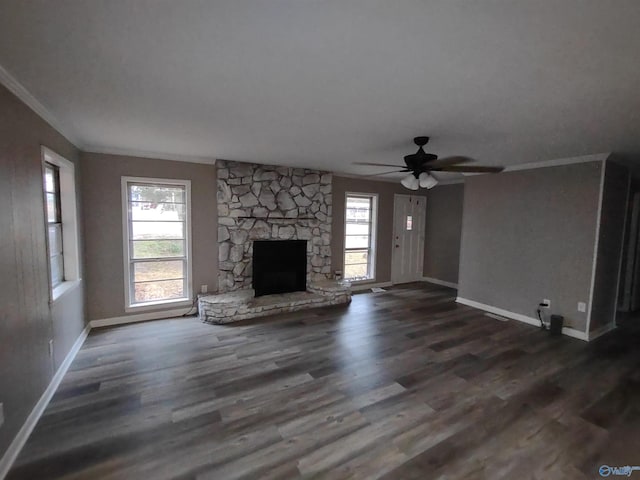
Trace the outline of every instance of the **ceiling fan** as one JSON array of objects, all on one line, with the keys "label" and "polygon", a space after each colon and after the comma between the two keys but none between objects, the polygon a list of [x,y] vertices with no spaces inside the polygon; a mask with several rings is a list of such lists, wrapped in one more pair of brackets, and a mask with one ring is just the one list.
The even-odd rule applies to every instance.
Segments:
[{"label": "ceiling fan", "polygon": [[430,153],[426,153],[423,148],[429,141],[429,136],[414,137],[414,143],[419,147],[417,152],[404,157],[405,166],[375,163],[361,162],[354,162],[354,165],[396,167],[400,169],[366,176],[375,176],[401,172],[411,172],[401,180],[401,184],[405,187],[411,190],[416,190],[420,187],[425,188],[432,188],[439,182],[430,172],[487,173],[500,173],[505,167],[481,166],[462,166],[462,164],[468,163],[474,161],[471,158],[462,156],[454,156],[438,159],[438,156]]}]

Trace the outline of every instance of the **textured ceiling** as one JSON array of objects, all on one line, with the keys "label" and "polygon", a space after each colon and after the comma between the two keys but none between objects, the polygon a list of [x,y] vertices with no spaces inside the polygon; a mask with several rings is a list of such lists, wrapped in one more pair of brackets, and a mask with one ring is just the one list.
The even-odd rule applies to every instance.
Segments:
[{"label": "textured ceiling", "polygon": [[478,1],[372,0],[166,1],[157,0],[0,0],[0,64],[49,110],[84,149],[152,152],[311,167],[351,173],[378,172],[350,164],[355,161],[394,163],[415,149],[410,140],[416,135],[431,135],[427,150],[442,156],[457,154],[472,156],[484,164],[513,164],[612,151],[640,153],[640,3],[636,0],[530,0]]}]

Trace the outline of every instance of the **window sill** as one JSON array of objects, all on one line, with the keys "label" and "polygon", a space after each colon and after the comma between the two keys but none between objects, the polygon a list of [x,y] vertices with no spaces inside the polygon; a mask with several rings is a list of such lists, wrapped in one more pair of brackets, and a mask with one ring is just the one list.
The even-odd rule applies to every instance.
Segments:
[{"label": "window sill", "polygon": [[148,302],[130,305],[124,308],[126,312],[138,312],[148,310],[158,310],[168,306],[175,307],[191,307],[193,304],[193,300],[189,298],[180,298],[176,299]]},{"label": "window sill", "polygon": [[58,285],[52,290],[51,297],[51,303],[57,302],[62,296],[78,287],[81,283],[81,280],[66,281]]},{"label": "window sill", "polygon": [[373,283],[377,280],[374,278],[370,278],[366,279],[362,279],[356,280],[344,279],[344,280],[349,282],[353,285],[358,285],[370,283]]}]

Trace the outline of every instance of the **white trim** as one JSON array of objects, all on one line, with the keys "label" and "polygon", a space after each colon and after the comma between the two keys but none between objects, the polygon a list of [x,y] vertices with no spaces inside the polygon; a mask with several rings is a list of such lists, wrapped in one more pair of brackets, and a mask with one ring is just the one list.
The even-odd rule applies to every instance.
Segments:
[{"label": "white trim", "polygon": [[351,283],[351,290],[354,292],[364,291],[376,287],[382,288],[389,287],[394,285],[390,282],[370,283],[362,282],[360,283]]},{"label": "white trim", "polygon": [[73,280],[71,281],[65,281],[58,285],[53,289],[53,298],[52,302],[54,303],[58,301],[62,297],[69,292],[73,291],[81,285],[81,280]]},{"label": "white trim", "polygon": [[214,165],[216,164],[216,159],[208,157],[195,156],[175,154],[171,154],[139,150],[92,146],[88,146],[82,150],[86,153],[91,153],[111,155],[117,156],[136,157],[163,160],[184,162]]},{"label": "white trim", "polygon": [[615,323],[611,323],[606,325],[605,325],[594,331],[589,333],[589,341],[592,341],[609,332],[618,327]]},{"label": "white trim", "polygon": [[447,287],[451,288],[458,289],[458,284],[442,280],[437,279],[430,277],[423,276],[422,281],[430,283]]},{"label": "white trim", "polygon": [[96,328],[119,325],[142,322],[151,320],[155,320],[179,317],[192,310],[191,306],[187,308],[168,310],[163,310],[123,316],[99,319],[90,321],[91,328]]},{"label": "white trim", "polygon": [[[540,321],[532,317],[512,312],[496,307],[488,305],[461,297],[457,297],[455,302],[481,310],[532,325],[540,328]],[[589,340],[587,333],[568,327],[563,327],[562,332],[565,335],[585,341]]]},{"label": "white trim", "polygon": [[598,255],[599,241],[601,221],[603,200],[604,187],[606,167],[606,161],[603,161],[601,168],[601,173],[599,189],[599,195],[597,212],[595,237],[593,255],[591,278],[588,303],[587,316],[586,331],[589,332],[591,320],[594,294]]},{"label": "white trim", "polygon": [[0,460],[0,479],[4,478],[8,473],[10,469],[37,423],[50,401],[75,357],[82,346],[88,335],[91,328],[89,323],[80,334],[44,392],[34,407],[21,428],[16,435],[3,456]]},{"label": "white trim", "polygon": [[[192,269],[193,259],[192,254],[191,205],[191,180],[121,176],[122,225],[122,230],[125,296],[124,311],[129,312],[138,311],[172,305],[176,306],[190,305],[192,301],[193,283]],[[130,247],[129,211],[128,182],[184,186],[185,190],[185,204],[186,208],[185,227],[185,244],[186,250],[185,255],[187,263],[186,279],[186,290],[184,298],[163,300],[161,301],[137,304],[132,304],[130,296],[131,292]]]},{"label": "white trim", "polygon": [[598,154],[594,154],[575,157],[548,160],[537,162],[533,162],[506,166],[504,170],[506,172],[511,171],[526,170],[542,168],[559,166],[592,162],[598,161],[603,162],[610,156],[610,153],[600,153]]},{"label": "white trim", "polygon": [[5,87],[59,133],[63,136],[77,148],[82,149],[82,144],[69,125],[64,124],[47,108],[38,100],[14,77],[3,67],[0,64],[0,84],[4,85]]}]

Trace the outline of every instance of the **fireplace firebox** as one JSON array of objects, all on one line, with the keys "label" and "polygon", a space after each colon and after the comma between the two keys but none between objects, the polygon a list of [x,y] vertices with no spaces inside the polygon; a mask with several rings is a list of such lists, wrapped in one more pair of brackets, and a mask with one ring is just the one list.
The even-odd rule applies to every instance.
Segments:
[{"label": "fireplace firebox", "polygon": [[264,295],[306,290],[307,251],[306,240],[262,240],[253,242],[253,287],[256,297]]}]

